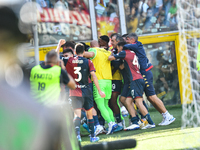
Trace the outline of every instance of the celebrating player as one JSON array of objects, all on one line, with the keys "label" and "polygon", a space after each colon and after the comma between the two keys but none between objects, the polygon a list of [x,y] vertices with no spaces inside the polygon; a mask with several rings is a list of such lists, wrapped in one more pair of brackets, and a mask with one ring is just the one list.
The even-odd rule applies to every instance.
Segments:
[{"label": "celebrating player", "polygon": [[124,45],[124,50],[129,50],[134,51],[138,59],[140,67],[140,71],[144,78],[145,82],[145,87],[144,91],[147,97],[147,98],[156,109],[162,114],[163,118],[162,122],[158,124],[161,125],[168,125],[175,121],[175,119],[166,109],[163,103],[157,96],[155,93],[155,91],[153,85],[153,75],[151,71],[151,70],[153,67],[151,63],[149,61],[147,57],[144,49],[142,43],[138,41],[138,38],[136,34],[135,33],[131,33],[127,36],[126,37],[126,42],[129,44]]},{"label": "celebrating player", "polygon": [[128,96],[126,100],[127,108],[132,118],[131,119],[132,123],[133,123],[130,128],[129,126],[128,129],[132,129],[132,130],[140,128],[138,124],[138,119],[135,115],[132,105],[133,100],[134,100],[137,107],[138,107],[142,114],[147,120],[149,124],[143,128],[142,129],[150,128],[154,128],[155,126],[146,108],[143,104],[143,99],[142,97],[144,89],[145,83],[141,74],[139,70],[139,66],[136,54],[132,51],[128,50],[123,50],[122,52],[123,46],[127,43],[123,42],[119,42],[118,45],[118,49],[119,53],[112,56],[109,56],[108,60],[123,59],[124,61],[125,70],[126,70],[128,74],[128,78],[130,82],[130,88],[128,94]]},{"label": "celebrating player", "polygon": [[77,56],[75,57],[70,57],[66,60],[66,69],[71,76],[75,79],[76,83],[76,89],[74,90],[70,90],[70,97],[72,101],[72,105],[74,110],[75,115],[74,122],[78,140],[81,141],[80,133],[80,129],[81,119],[80,121],[81,115],[81,110],[83,107],[86,111],[87,118],[88,120],[88,124],[91,135],[90,140],[91,142],[95,142],[99,141],[99,137],[95,137],[94,132],[94,122],[92,112],[93,105],[92,92],[88,82],[89,73],[91,75],[94,83],[97,90],[101,98],[105,97],[105,95],[100,89],[97,78],[95,74],[95,69],[93,63],[89,60],[83,57],[84,52],[84,48],[83,44],[78,43],[75,47],[75,49]]},{"label": "celebrating player", "polygon": [[108,105],[109,100],[111,97],[112,89],[112,85],[111,78],[112,80],[111,65],[109,60],[108,62],[108,58],[111,53],[111,52],[99,47],[98,41],[93,40],[90,45],[92,48],[89,49],[84,55],[84,57],[91,58],[92,62],[93,62],[96,69],[96,73],[100,87],[103,92],[105,92],[106,96],[105,98],[100,97],[95,86],[93,86],[93,93],[94,99],[96,103],[99,110],[100,110],[101,114],[103,117],[107,122],[109,127],[108,130],[107,134],[112,134],[117,127],[117,123],[116,125],[114,117],[112,111]]}]

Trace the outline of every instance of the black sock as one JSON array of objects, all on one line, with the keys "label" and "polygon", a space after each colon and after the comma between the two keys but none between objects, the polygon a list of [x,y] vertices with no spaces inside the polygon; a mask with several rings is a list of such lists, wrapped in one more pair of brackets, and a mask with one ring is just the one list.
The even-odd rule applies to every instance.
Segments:
[{"label": "black sock", "polygon": [[90,131],[91,137],[94,137],[94,119],[88,119],[88,126]]},{"label": "black sock", "polygon": [[117,121],[117,123],[120,123],[121,121],[121,115],[120,114],[116,114],[115,117]]},{"label": "black sock", "polygon": [[137,117],[133,117],[132,116],[131,121],[133,124],[137,124],[138,126],[138,121]]},{"label": "black sock", "polygon": [[79,117],[75,117],[74,120],[75,130],[77,135],[80,135],[80,129],[81,121]]}]

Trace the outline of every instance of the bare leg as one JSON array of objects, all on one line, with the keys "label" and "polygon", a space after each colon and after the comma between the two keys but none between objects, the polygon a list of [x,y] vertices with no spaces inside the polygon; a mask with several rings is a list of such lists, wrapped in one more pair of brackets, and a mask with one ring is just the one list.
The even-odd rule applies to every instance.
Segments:
[{"label": "bare leg", "polygon": [[131,98],[126,98],[126,101],[125,102],[127,107],[126,107],[128,111],[131,116],[131,117],[135,117],[136,116],[136,112],[133,106],[132,105],[133,99]]},{"label": "bare leg", "polygon": [[161,114],[166,112],[167,111],[163,103],[157,96],[158,95],[151,95],[153,96],[148,96],[148,99],[149,101]]}]

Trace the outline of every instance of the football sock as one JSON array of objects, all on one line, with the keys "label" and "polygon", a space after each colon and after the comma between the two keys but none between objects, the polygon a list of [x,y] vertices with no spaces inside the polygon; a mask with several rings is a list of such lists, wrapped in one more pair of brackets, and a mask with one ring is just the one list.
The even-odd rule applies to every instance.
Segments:
[{"label": "football sock", "polygon": [[88,126],[90,131],[91,137],[94,137],[94,119],[88,119]]},{"label": "football sock", "polygon": [[148,122],[148,123],[152,125],[153,123],[154,125],[154,123],[151,118],[149,112],[148,114],[144,116]]},{"label": "football sock", "polygon": [[93,116],[94,122],[94,124],[95,126],[100,125],[99,122],[97,114],[96,116]]},{"label": "football sock", "polygon": [[137,117],[133,117],[132,116],[131,121],[133,124],[137,124],[138,126],[138,118]]},{"label": "football sock", "polygon": [[73,122],[74,122],[76,134],[79,135],[80,135],[80,129],[81,121],[79,117],[75,117]]},{"label": "football sock", "polygon": [[121,121],[121,115],[120,114],[116,114],[115,117],[117,121],[117,123],[120,123]]}]

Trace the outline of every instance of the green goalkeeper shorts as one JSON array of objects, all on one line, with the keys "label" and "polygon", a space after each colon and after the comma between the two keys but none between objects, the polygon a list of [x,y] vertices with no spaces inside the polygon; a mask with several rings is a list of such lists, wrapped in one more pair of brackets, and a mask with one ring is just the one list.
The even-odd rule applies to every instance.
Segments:
[{"label": "green goalkeeper shorts", "polygon": [[[111,98],[112,90],[112,81],[111,80],[101,79],[102,80],[98,80],[99,85],[102,92],[104,92],[106,96],[105,95],[105,99],[110,99]],[[100,96],[96,87],[93,81],[93,92],[94,100],[101,98],[101,96]]]}]

